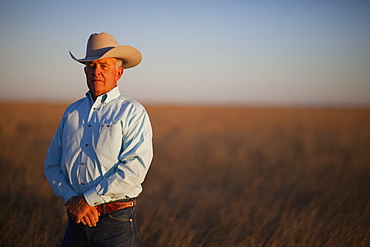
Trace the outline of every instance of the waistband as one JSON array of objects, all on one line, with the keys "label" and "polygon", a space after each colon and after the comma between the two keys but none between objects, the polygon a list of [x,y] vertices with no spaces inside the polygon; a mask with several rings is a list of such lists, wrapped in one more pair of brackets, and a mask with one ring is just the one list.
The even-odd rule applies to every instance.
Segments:
[{"label": "waistband", "polygon": [[101,214],[104,214],[123,209],[133,207],[136,205],[136,198],[131,198],[133,199],[125,199],[98,205],[99,206],[96,206],[97,211]]}]

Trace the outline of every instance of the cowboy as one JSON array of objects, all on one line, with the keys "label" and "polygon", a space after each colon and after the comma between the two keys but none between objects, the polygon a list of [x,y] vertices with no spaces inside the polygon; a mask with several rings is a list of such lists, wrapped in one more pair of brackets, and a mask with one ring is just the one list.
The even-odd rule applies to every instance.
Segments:
[{"label": "cowboy", "polygon": [[44,173],[55,194],[64,200],[69,219],[62,246],[138,246],[138,236],[135,217],[135,209],[136,199],[142,191],[142,183],[146,175],[153,156],[151,126],[148,115],[143,106],[133,99],[121,94],[117,86],[117,82],[123,74],[125,69],[134,67],[140,63],[142,58],[141,53],[132,46],[120,46],[113,36],[107,33],[91,34],[87,43],[86,56],[82,59],[76,59],[70,51],[71,58],[85,65],[84,71],[86,76],[88,90],[85,97],[70,105],[63,114],[62,119],[48,150],[44,165]]}]

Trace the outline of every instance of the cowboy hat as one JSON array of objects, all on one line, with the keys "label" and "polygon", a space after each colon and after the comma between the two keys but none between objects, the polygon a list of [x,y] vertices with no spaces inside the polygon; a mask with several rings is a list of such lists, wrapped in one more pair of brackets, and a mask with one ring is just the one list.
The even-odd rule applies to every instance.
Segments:
[{"label": "cowboy hat", "polygon": [[97,34],[98,33],[91,34],[87,43],[86,54],[85,58],[79,59],[75,58],[75,56],[69,51],[70,55],[74,60],[84,64],[91,61],[107,58],[118,58],[123,60],[123,64],[122,66],[124,69],[131,68],[139,64],[142,60],[142,56],[140,52],[136,48],[129,46],[120,46],[114,37],[107,33],[103,33]]}]

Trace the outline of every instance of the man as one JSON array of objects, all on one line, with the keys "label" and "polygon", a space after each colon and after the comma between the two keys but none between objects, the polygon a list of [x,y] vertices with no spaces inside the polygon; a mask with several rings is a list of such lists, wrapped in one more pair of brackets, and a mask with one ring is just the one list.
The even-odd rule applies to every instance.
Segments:
[{"label": "man", "polygon": [[68,226],[63,241],[63,246],[138,246],[138,237],[136,225],[134,207],[138,196],[142,190],[141,184],[146,175],[153,156],[152,143],[152,132],[149,118],[143,106],[136,101],[126,96],[120,94],[117,83],[126,68],[131,68],[141,63],[141,53],[135,48],[128,46],[120,46],[113,36],[107,33],[91,34],[88,40],[85,59],[77,59],[70,53],[73,59],[85,65],[84,71],[89,90],[85,97],[70,105],[66,110],[54,137],[50,145],[44,165],[44,172],[55,194],[64,200],[69,218]]}]

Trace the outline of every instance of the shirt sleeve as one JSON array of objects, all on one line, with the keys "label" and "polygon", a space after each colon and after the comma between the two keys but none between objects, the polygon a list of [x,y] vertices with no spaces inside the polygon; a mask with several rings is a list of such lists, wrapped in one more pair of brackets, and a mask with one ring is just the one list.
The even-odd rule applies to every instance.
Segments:
[{"label": "shirt sleeve", "polygon": [[53,190],[55,195],[61,198],[66,202],[70,197],[78,195],[73,189],[70,184],[62,170],[61,166],[62,156],[62,132],[64,121],[64,117],[61,121],[59,126],[49,147],[46,158],[44,162],[44,173],[47,179]]},{"label": "shirt sleeve", "polygon": [[122,152],[120,153],[118,163],[113,165],[115,167],[115,171],[108,176],[103,178],[96,187],[89,190],[84,193],[84,197],[89,205],[93,206],[111,201],[117,199],[117,195],[130,195],[131,191],[141,192],[141,185],[147,173],[153,156],[152,137],[152,131],[149,118],[145,110],[131,112],[129,118],[123,123]]}]

